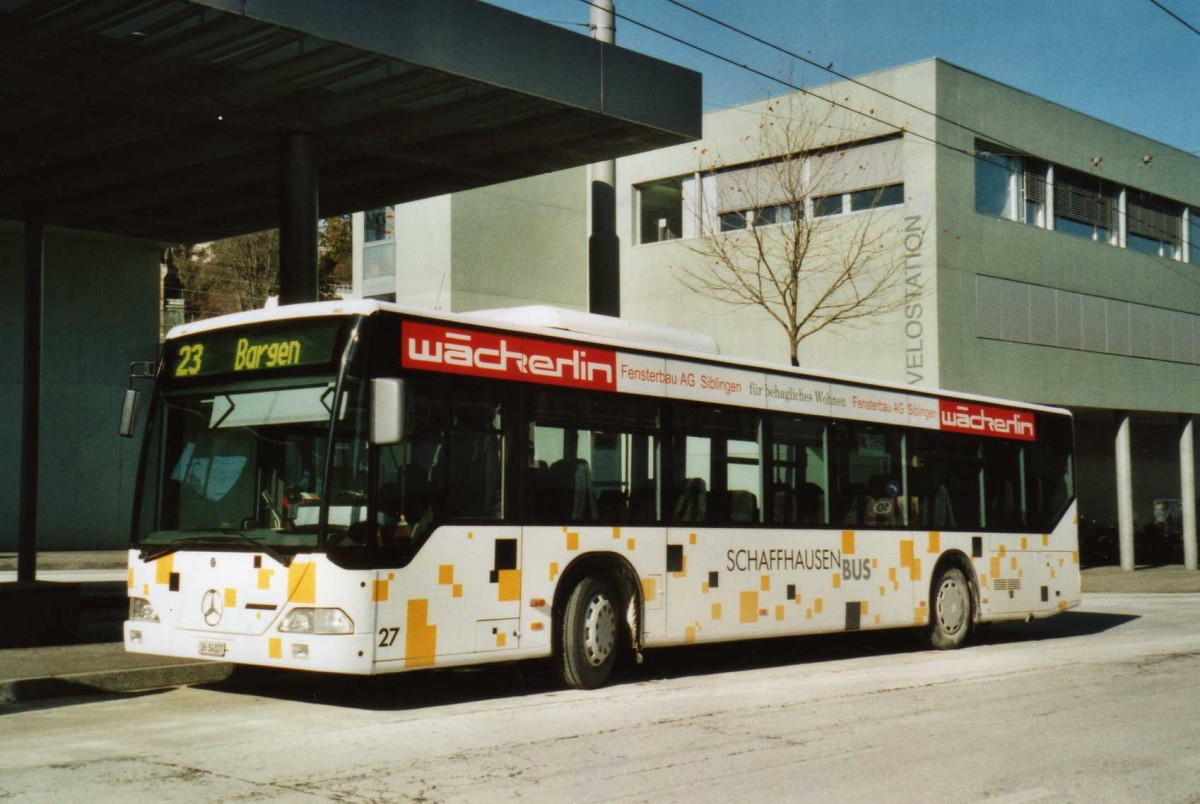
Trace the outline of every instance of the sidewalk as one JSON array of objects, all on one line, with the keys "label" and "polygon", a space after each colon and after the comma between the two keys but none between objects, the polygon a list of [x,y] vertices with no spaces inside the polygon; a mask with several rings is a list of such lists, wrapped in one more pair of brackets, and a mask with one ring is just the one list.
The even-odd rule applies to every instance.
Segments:
[{"label": "sidewalk", "polygon": [[[3,704],[57,697],[146,690],[219,681],[231,675],[232,667],[229,663],[126,654],[120,641],[103,643],[0,650],[0,713]],[[1200,593],[1200,572],[1186,570],[1180,566],[1142,568],[1129,574],[1116,567],[1089,568],[1083,571],[1083,593]],[[41,554],[38,567],[59,570],[112,568],[113,560],[119,560],[118,567],[124,567],[125,553]],[[0,569],[4,569],[6,556],[0,554]]]}]

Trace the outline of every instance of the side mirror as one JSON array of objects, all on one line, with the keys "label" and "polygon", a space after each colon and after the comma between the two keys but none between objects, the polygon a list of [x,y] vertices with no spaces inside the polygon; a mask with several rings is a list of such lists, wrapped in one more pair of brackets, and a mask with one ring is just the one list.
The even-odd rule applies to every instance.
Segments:
[{"label": "side mirror", "polygon": [[402,440],[405,420],[404,380],[390,378],[379,378],[371,381],[371,414],[370,441],[377,445],[397,444]]},{"label": "side mirror", "polygon": [[118,432],[121,437],[130,438],[134,435],[138,402],[140,392],[131,388],[126,390],[123,404]]},{"label": "side mirror", "polygon": [[134,435],[139,394],[133,387],[133,380],[138,379],[153,379],[155,363],[136,360],[130,364],[129,373],[129,385],[125,393],[118,432],[121,437],[130,438]]}]

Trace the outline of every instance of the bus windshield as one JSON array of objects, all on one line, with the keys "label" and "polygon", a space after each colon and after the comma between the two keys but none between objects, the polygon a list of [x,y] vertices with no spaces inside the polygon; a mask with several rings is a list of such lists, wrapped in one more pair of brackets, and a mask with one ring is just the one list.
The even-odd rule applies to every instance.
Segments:
[{"label": "bus windshield", "polygon": [[331,418],[336,416],[340,432],[349,431],[350,438],[335,442],[333,490],[329,516],[329,533],[349,531],[352,525],[365,519],[365,498],[361,491],[367,464],[366,442],[361,437],[362,412],[356,388],[337,400],[334,378],[306,379],[305,385],[277,387],[232,386],[215,391],[166,393],[159,396],[152,422],[152,444],[142,492],[142,514],[136,539],[145,552],[156,553],[188,545],[220,543],[285,553],[318,547],[323,478],[327,459]]}]

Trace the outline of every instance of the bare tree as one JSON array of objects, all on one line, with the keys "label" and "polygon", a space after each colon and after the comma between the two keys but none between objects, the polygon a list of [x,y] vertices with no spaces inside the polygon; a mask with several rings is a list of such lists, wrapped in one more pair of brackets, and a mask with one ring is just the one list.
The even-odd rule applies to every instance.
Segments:
[{"label": "bare tree", "polygon": [[[702,152],[702,183],[691,204],[700,229],[690,248],[696,259],[675,267],[678,280],[689,289],[731,307],[757,307],[771,317],[785,333],[792,365],[799,365],[799,347],[804,340],[826,329],[855,325],[902,308],[905,304],[901,217],[892,206],[903,191],[892,179],[899,176],[899,151],[899,139],[876,139],[864,145],[827,146],[832,130],[844,132],[849,126],[836,126],[832,110],[815,119],[808,110],[791,99],[769,104],[761,117],[757,137],[745,141],[757,159],[731,168]],[[853,214],[841,214],[847,199]]]},{"label": "bare tree", "polygon": [[[267,230],[196,245],[171,247],[171,255],[179,273],[189,319],[204,318],[262,307],[269,296],[278,294],[280,265],[278,230]],[[338,288],[350,284],[351,244],[349,216],[336,216],[323,221],[318,230],[319,295],[322,300],[339,299]]]}]

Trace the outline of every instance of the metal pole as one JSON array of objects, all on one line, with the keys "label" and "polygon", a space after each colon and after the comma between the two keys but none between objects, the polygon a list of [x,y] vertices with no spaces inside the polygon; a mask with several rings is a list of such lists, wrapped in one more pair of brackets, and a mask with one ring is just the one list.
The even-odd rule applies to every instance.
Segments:
[{"label": "metal pole", "polygon": [[1117,498],[1117,507],[1120,565],[1122,570],[1131,571],[1135,568],[1133,519],[1132,483],[1130,432],[1130,417],[1128,413],[1117,413],[1117,430],[1114,444]]},{"label": "metal pole", "polygon": [[31,582],[36,580],[39,455],[40,367],[44,254],[44,211],[40,206],[31,204],[26,209],[24,236],[24,340],[23,403],[21,448],[17,578],[18,582]]},{"label": "metal pole", "polygon": [[319,297],[319,282],[317,252],[318,201],[318,176],[315,139],[311,135],[298,133],[283,134],[281,145],[280,176],[280,289],[279,300],[282,305],[317,301]]},{"label": "metal pole", "polygon": [[1184,563],[1186,570],[1198,570],[1196,500],[1197,496],[1195,466],[1194,416],[1183,416],[1179,445],[1182,515],[1182,532]]},{"label": "metal pole", "polygon": [[[589,238],[589,312],[620,316],[619,241],[616,230],[615,160],[592,164],[589,169],[591,202],[591,234]],[[612,0],[593,0],[591,5],[590,26],[594,38],[601,43],[615,43],[615,15]],[[604,89],[602,73],[601,95],[602,105]],[[602,69],[605,48],[601,48]]]}]

